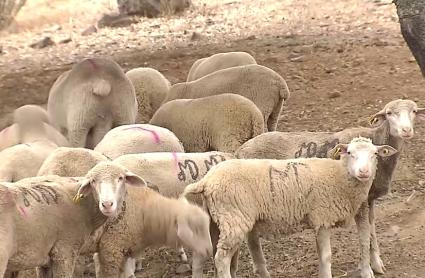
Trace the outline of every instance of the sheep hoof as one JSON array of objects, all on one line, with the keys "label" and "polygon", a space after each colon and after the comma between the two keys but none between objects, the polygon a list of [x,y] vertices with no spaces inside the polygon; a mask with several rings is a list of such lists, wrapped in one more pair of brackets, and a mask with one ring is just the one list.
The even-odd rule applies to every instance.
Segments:
[{"label": "sheep hoof", "polygon": [[384,274],[384,273],[386,270],[382,260],[381,259],[379,255],[375,253],[371,255],[371,266],[374,272],[378,274]]},{"label": "sheep hoof", "polygon": [[372,269],[368,264],[368,266],[361,269],[360,270],[359,277],[362,278],[375,278],[374,273],[372,270]]}]

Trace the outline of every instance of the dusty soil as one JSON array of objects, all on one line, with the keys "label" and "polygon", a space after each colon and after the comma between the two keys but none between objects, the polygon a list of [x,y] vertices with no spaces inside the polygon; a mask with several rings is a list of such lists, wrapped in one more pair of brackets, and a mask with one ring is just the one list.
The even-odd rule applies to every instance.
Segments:
[{"label": "dusty soil", "polygon": [[[40,28],[29,28],[38,22],[26,22],[22,15],[15,28],[16,33],[1,33],[0,45],[4,45],[0,58],[0,103],[1,127],[7,124],[9,112],[26,103],[45,103],[50,87],[57,76],[81,58],[89,56],[110,56],[127,69],[140,66],[154,67],[164,73],[173,83],[185,80],[190,67],[196,59],[218,52],[240,50],[252,53],[259,64],[266,65],[284,76],[292,92],[292,96],[283,113],[279,126],[281,131],[335,131],[355,125],[364,125],[366,117],[377,111],[387,102],[396,98],[410,98],[425,106],[423,89],[425,84],[418,68],[400,34],[395,9],[388,1],[373,1],[359,0],[263,1],[246,0],[240,1],[195,1],[195,7],[182,18],[177,17],[143,20],[126,28],[106,29],[89,36],[81,36],[80,32],[90,23],[90,11],[83,15],[87,18],[71,26],[61,16],[40,20]],[[425,169],[423,148],[425,127],[423,122],[418,122],[415,138],[406,144],[391,193],[378,202],[378,230],[383,258],[387,268],[386,274],[379,277],[425,277],[423,259],[425,255],[424,240],[425,215],[424,200]],[[272,241],[264,241],[264,249],[272,277],[317,277],[317,258],[312,231],[306,231]],[[356,267],[358,256],[357,238],[354,227],[335,230],[333,237],[333,277],[354,277],[351,272]],[[146,251],[143,271],[136,277],[190,277],[188,273],[176,274],[179,265],[175,251],[168,249]],[[72,33],[72,42],[37,50],[27,47],[31,43],[47,34],[57,41]],[[238,271],[239,277],[253,277],[248,250],[243,247]],[[212,277],[211,261],[208,266],[208,277]],[[197,32],[195,39],[191,39],[193,32]],[[53,23],[62,26],[52,28]],[[97,12],[103,9],[91,9]],[[60,3],[68,1],[51,1]]]}]

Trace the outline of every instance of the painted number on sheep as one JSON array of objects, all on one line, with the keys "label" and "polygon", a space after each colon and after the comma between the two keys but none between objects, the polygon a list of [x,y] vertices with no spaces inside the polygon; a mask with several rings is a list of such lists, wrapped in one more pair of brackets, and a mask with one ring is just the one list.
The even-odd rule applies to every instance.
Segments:
[{"label": "painted number on sheep", "polygon": [[222,155],[211,155],[208,159],[204,161],[207,172],[208,171],[215,165],[226,160],[226,158]]},{"label": "painted number on sheep", "polygon": [[184,163],[180,162],[178,162],[178,166],[180,171],[177,176],[180,181],[186,181],[187,178],[186,171],[188,168],[192,180],[196,180],[198,178],[199,174],[199,169],[197,165],[193,160],[187,159],[183,161],[185,162]]},{"label": "painted number on sheep", "polygon": [[48,186],[42,185],[37,185],[35,186],[30,188],[26,188],[20,187],[19,189],[22,193],[24,204],[28,208],[31,204],[30,200],[32,199],[39,203],[47,203],[45,204],[49,205],[52,203],[58,204],[58,194],[54,188]]},{"label": "painted number on sheep", "polygon": [[338,138],[333,140],[334,141],[326,141],[323,145],[319,146],[314,142],[302,143],[300,148],[294,155],[295,158],[304,157],[310,158],[311,157],[325,158],[327,155],[328,151],[335,147],[339,142]]},{"label": "painted number on sheep", "polygon": [[271,166],[269,170],[270,182],[270,187],[271,192],[275,192],[275,187],[273,183],[273,172],[274,172],[280,175],[282,179],[283,178],[286,179],[290,177],[290,171],[291,173],[292,171],[295,176],[296,183],[299,184],[299,176],[298,167],[306,167],[308,166],[304,163],[300,162],[288,162],[283,170],[279,170]]}]

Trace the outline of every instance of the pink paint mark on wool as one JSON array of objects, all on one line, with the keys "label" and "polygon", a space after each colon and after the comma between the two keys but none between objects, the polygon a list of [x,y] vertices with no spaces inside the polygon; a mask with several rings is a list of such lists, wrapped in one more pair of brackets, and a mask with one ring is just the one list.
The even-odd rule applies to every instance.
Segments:
[{"label": "pink paint mark on wool", "polygon": [[136,129],[140,129],[144,131],[150,132],[152,134],[154,142],[157,144],[160,144],[161,141],[160,138],[159,134],[156,131],[148,129],[141,127],[128,127],[130,128],[126,128],[122,130]]},{"label": "pink paint mark on wool", "polygon": [[98,68],[97,67],[96,63],[91,59],[87,59],[87,60],[93,68],[94,69]]},{"label": "pink paint mark on wool", "polygon": [[25,208],[24,208],[20,206],[16,205],[18,210],[21,214],[22,216],[27,217],[27,214]]},{"label": "pink paint mark on wool", "polygon": [[175,163],[175,167],[177,170],[178,166],[178,160],[177,153],[176,152],[172,152],[173,159]]}]

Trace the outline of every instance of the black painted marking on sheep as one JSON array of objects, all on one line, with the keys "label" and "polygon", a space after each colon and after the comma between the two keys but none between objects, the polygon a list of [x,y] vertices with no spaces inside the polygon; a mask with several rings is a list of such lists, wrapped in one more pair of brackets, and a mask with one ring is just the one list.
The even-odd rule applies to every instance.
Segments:
[{"label": "black painted marking on sheep", "polygon": [[34,200],[39,203],[45,203],[49,205],[53,203],[58,204],[58,198],[59,196],[57,192],[54,188],[44,185],[37,185],[30,188],[20,187],[18,187],[21,192],[21,193],[25,207],[29,207],[31,204],[30,199],[32,198]]},{"label": "black painted marking on sheep", "polygon": [[[220,162],[222,162],[226,160],[226,158],[222,155],[217,154],[213,155],[210,155],[209,159],[208,159],[204,161],[207,172],[208,171],[215,165],[216,165]],[[221,161],[217,161],[219,160],[217,158],[221,159]]]},{"label": "black painted marking on sheep", "polygon": [[196,180],[198,178],[199,174],[199,170],[198,166],[193,160],[187,159],[183,161],[185,162],[184,163],[178,162],[178,166],[180,170],[180,171],[177,176],[180,181],[186,181],[187,177],[185,170],[188,169],[190,173],[192,180]]},{"label": "black painted marking on sheep", "polygon": [[315,157],[322,158],[326,158],[327,156],[328,151],[335,147],[339,142],[338,138],[333,140],[334,141],[326,141],[323,145],[319,146],[314,142],[302,143],[300,148],[299,150],[295,152],[294,157],[297,158],[304,157],[308,158]]}]

